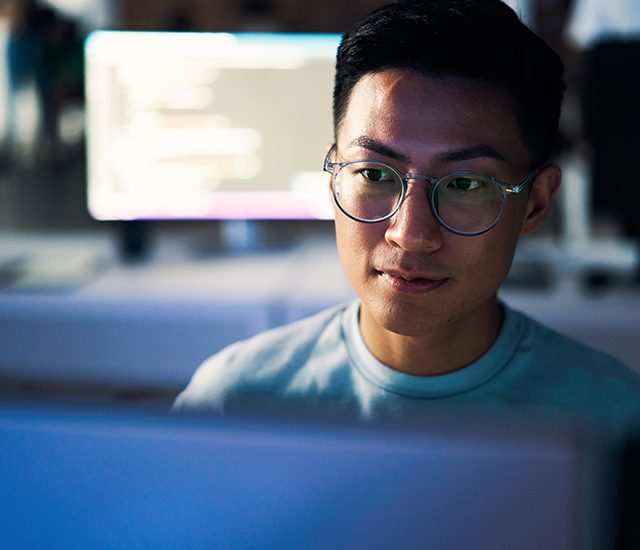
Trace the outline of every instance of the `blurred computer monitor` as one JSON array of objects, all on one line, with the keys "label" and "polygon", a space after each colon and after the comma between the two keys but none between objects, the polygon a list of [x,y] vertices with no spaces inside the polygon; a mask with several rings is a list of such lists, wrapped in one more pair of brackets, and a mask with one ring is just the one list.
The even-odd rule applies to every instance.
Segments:
[{"label": "blurred computer monitor", "polygon": [[498,429],[489,422],[476,422],[465,429],[441,416],[426,425],[410,427],[325,422],[299,415],[294,419],[265,414],[213,419],[4,404],[0,408],[0,529],[3,547],[14,549],[134,549],[139,548],[332,549],[529,550],[580,550],[602,548],[594,534],[600,517],[589,506],[589,456],[585,447],[569,434],[524,429]]},{"label": "blurred computer monitor", "polygon": [[322,162],[328,145],[332,142],[332,94],[335,58],[340,35],[256,33],[175,33],[98,31],[90,35],[85,44],[88,170],[88,208],[94,218],[102,220],[171,219],[329,219],[333,217],[327,175],[322,172]]}]

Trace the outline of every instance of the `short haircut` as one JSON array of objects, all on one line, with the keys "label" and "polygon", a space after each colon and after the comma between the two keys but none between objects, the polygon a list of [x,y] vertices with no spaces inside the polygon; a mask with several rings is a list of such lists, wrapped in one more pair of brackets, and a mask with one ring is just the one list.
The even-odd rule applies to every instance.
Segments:
[{"label": "short haircut", "polygon": [[345,34],[338,50],[333,102],[334,126],[336,134],[345,115],[352,89],[364,75],[390,69],[406,69],[437,80],[447,76],[462,77],[500,87],[513,98],[520,136],[529,153],[531,167],[542,165],[547,161],[555,141],[565,87],[563,65],[558,55],[518,19],[514,11],[500,0],[400,0],[375,10],[361,20],[349,33]]}]

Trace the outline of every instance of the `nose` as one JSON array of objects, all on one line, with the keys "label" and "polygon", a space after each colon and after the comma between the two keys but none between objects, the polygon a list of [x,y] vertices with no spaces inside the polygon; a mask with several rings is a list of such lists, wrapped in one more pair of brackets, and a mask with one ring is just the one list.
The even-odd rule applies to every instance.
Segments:
[{"label": "nose", "polygon": [[421,181],[409,183],[406,197],[398,212],[393,216],[385,233],[385,238],[391,245],[396,246],[408,251],[433,251],[439,249],[443,242],[443,229],[438,223],[431,210],[428,197],[428,191],[429,183]]}]

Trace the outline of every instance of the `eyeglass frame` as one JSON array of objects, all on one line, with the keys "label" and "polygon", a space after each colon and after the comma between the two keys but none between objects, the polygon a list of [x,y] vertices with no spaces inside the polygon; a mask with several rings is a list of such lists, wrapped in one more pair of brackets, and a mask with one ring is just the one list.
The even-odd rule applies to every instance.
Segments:
[{"label": "eyeglass frame", "polygon": [[[329,161],[333,153],[337,151],[337,144],[333,144],[324,159],[323,170],[331,174],[332,178],[332,194],[339,209],[348,217],[358,222],[368,224],[380,223],[389,219],[398,212],[405,200],[408,189],[408,179],[430,182],[428,194],[430,208],[437,222],[446,230],[459,236],[476,236],[487,232],[499,222],[505,210],[507,196],[519,194],[540,172],[540,166],[534,169],[517,184],[508,184],[486,175],[477,172],[467,171],[456,171],[448,173],[438,178],[432,176],[409,173],[404,175],[395,167],[387,163],[371,159],[360,159],[343,163]],[[500,212],[496,219],[489,227],[477,232],[463,232],[450,227],[440,218],[434,203],[435,190],[440,182],[452,176],[478,176],[492,182],[500,189],[502,197],[502,203]],[[362,162],[371,162],[389,169],[399,178],[402,184],[402,192],[396,206],[390,214],[375,220],[366,220],[353,215],[346,211],[339,201],[335,189],[335,181],[340,171],[346,166]],[[337,171],[333,172],[337,166]]]}]

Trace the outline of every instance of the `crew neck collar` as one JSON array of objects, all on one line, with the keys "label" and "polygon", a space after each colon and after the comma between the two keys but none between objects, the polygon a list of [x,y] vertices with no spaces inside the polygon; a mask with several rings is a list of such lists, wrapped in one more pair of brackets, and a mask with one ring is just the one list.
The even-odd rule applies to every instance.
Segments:
[{"label": "crew neck collar", "polygon": [[485,384],[503,370],[515,351],[524,333],[524,325],[522,317],[502,303],[500,305],[504,311],[504,321],[497,339],[489,350],[475,362],[468,366],[454,372],[433,376],[417,376],[403,373],[394,370],[377,360],[367,347],[360,332],[359,319],[360,301],[356,301],[345,311],[342,321],[342,328],[349,354],[355,367],[365,379],[383,390],[406,396],[420,398],[436,398],[454,395],[466,392]]}]

